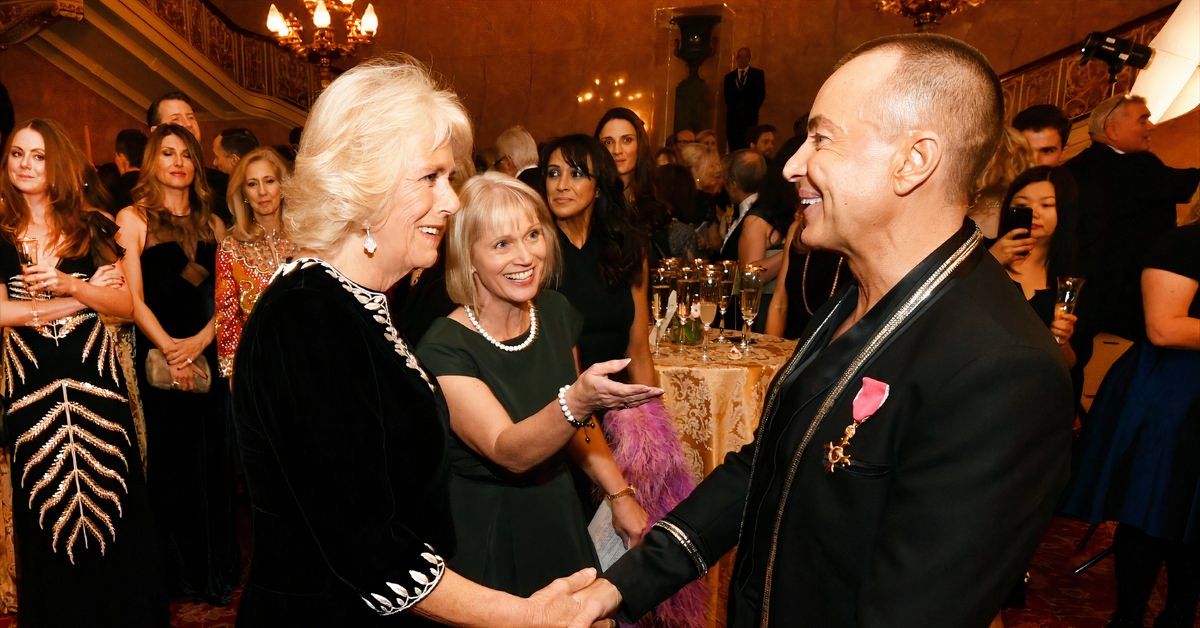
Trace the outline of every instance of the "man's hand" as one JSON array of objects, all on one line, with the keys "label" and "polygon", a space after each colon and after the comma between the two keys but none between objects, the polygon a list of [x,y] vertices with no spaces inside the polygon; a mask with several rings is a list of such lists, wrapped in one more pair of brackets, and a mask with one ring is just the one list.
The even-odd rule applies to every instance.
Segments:
[{"label": "man's hand", "polygon": [[569,628],[591,628],[595,626],[604,626],[606,622],[600,621],[615,614],[621,601],[621,593],[608,581],[599,577],[591,585],[573,595],[579,604],[579,610],[573,621],[569,624]]}]

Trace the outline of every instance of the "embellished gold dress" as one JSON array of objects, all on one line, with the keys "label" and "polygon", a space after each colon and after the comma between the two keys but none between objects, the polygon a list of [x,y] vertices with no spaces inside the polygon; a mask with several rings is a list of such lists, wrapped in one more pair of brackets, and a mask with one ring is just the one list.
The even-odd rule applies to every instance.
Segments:
[{"label": "embellished gold dress", "polygon": [[216,304],[216,324],[219,370],[221,376],[227,378],[232,375],[234,359],[245,323],[259,296],[279,267],[295,254],[296,248],[284,237],[276,232],[267,234],[253,241],[245,242],[230,236],[223,240],[217,253]]},{"label": "embellished gold dress", "polygon": [[[162,626],[167,622],[167,604],[161,588],[161,566],[149,509],[136,432],[129,404],[125,375],[119,363],[117,332],[103,324],[96,312],[86,309],[38,327],[3,328],[0,346],[1,394],[5,407],[5,444],[11,456],[12,509],[17,570],[19,622],[31,626]],[[29,300],[14,245],[0,238],[0,267],[10,301]],[[97,264],[89,257],[61,260],[59,270],[84,279],[94,274]]]}]

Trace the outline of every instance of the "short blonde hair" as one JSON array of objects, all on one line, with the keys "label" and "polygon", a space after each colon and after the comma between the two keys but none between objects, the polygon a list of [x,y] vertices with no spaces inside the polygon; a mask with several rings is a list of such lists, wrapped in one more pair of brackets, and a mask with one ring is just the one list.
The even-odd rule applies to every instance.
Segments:
[{"label": "short blonde hair", "polygon": [[297,247],[319,253],[332,251],[348,234],[383,220],[391,210],[402,173],[407,172],[420,157],[448,143],[458,164],[469,163],[472,134],[471,123],[456,93],[439,86],[424,67],[408,55],[392,54],[361,63],[336,79],[317,100],[306,123],[296,159],[294,175],[283,186],[283,196],[289,207],[283,222],[286,234]]},{"label": "short blonde hair", "polygon": [[[235,223],[229,234],[237,240],[244,242],[251,242],[264,235],[262,228],[257,222],[253,211],[248,207],[243,190],[247,170],[252,163],[264,161],[272,165],[281,187],[291,174],[291,167],[278,152],[270,147],[259,147],[245,154],[238,162],[230,176],[227,192],[227,202]],[[283,203],[280,199],[280,219],[283,215]]]},{"label": "short blonde hair", "polygon": [[517,179],[498,172],[489,172],[474,177],[467,181],[460,192],[461,208],[450,220],[446,242],[446,265],[445,276],[447,291],[451,300],[460,305],[477,306],[477,297],[473,276],[471,253],[473,245],[482,238],[496,233],[512,224],[516,216],[523,214],[539,222],[547,248],[545,267],[541,282],[542,287],[557,279],[560,253],[553,219],[542,198],[530,187]]},{"label": "short blonde hair", "polygon": [[1017,175],[1036,165],[1036,155],[1023,134],[1012,127],[1005,126],[995,150],[987,164],[976,180],[973,198],[983,193],[999,191],[1000,196],[1004,193]]}]

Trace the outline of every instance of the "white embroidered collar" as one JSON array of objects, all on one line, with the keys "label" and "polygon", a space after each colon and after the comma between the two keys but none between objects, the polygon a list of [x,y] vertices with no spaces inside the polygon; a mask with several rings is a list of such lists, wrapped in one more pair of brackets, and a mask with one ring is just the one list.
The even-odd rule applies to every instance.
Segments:
[{"label": "white embroidered collar", "polygon": [[381,326],[385,339],[393,345],[397,354],[404,358],[407,367],[417,372],[433,391],[435,386],[393,325],[385,294],[364,287],[352,281],[329,263],[319,258],[301,258],[288,263],[281,265],[272,281],[282,275],[287,275],[298,269],[304,269],[314,266],[319,266],[330,276],[337,280],[342,287],[353,296],[371,316],[373,320]]}]

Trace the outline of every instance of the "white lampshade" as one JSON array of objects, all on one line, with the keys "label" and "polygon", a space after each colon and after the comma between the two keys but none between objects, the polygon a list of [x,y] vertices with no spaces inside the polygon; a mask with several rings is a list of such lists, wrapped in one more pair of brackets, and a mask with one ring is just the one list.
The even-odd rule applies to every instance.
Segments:
[{"label": "white lampshade", "polygon": [[318,1],[313,14],[313,23],[318,28],[328,28],[331,23],[331,17],[324,0],[318,0]]},{"label": "white lampshade", "polygon": [[374,36],[378,30],[378,19],[372,4],[369,3],[361,19],[361,29],[363,33],[370,36]]},{"label": "white lampshade", "polygon": [[1158,124],[1187,113],[1200,105],[1200,0],[1182,0],[1161,30],[1149,44],[1155,52],[1148,67],[1139,73],[1132,89],[1132,93],[1146,98],[1152,122]]}]

